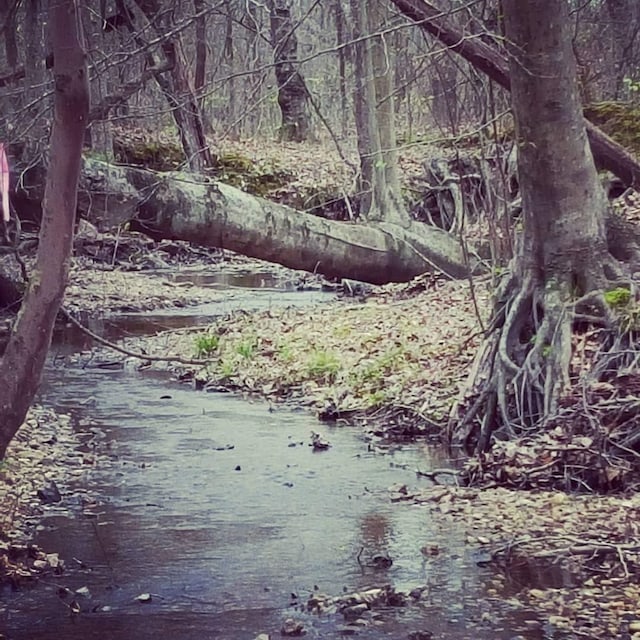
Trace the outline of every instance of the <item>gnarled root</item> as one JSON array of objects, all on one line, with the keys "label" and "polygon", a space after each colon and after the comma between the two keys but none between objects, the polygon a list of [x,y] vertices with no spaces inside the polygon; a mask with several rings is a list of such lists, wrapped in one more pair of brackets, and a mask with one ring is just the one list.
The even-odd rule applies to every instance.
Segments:
[{"label": "gnarled root", "polygon": [[[577,301],[571,301],[571,283],[560,280],[544,285],[531,273],[519,274],[515,272],[509,275],[498,291],[494,321],[470,375],[468,388],[452,412],[450,422],[450,438],[453,444],[478,451],[487,451],[493,438],[505,439],[533,432],[543,427],[545,422],[557,415],[563,401],[569,395],[581,372],[572,370],[573,336],[577,323],[583,327],[596,325],[605,330],[602,336],[617,332],[616,321],[604,300],[602,290],[596,290]],[[616,262],[612,259],[600,272],[617,280],[622,275]]]}]

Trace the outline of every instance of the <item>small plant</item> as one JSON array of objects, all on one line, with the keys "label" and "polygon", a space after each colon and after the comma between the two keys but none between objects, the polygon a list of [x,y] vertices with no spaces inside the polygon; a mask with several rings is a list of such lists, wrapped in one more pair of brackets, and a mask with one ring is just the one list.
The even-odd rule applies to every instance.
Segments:
[{"label": "small plant", "polygon": [[617,287],[617,288],[604,292],[604,299],[607,305],[612,308],[619,308],[627,305],[630,301],[631,293],[629,289],[624,287]]},{"label": "small plant", "polygon": [[286,344],[281,344],[278,348],[278,356],[281,361],[286,363],[290,363],[295,359],[295,355],[291,345],[284,343]]},{"label": "small plant", "polygon": [[195,348],[197,357],[204,357],[210,355],[219,348],[220,336],[216,334],[201,334],[195,338]]},{"label": "small plant", "polygon": [[219,366],[219,372],[221,377],[226,379],[231,378],[235,374],[236,368],[235,363],[231,360],[223,360]]},{"label": "small plant", "polygon": [[387,393],[383,390],[378,390],[371,393],[368,398],[368,401],[371,406],[374,407],[384,404],[387,400]]},{"label": "small plant", "polygon": [[340,362],[334,354],[323,351],[314,351],[311,355],[307,365],[307,371],[309,376],[316,379],[332,380],[340,369]]},{"label": "small plant", "polygon": [[628,76],[623,79],[623,82],[630,94],[636,94],[640,93],[640,82]]},{"label": "small plant", "polygon": [[257,348],[257,341],[254,337],[249,339],[245,339],[236,346],[236,352],[245,359],[249,359],[253,357]]},{"label": "small plant", "polygon": [[619,328],[624,333],[632,331],[638,331],[640,328],[640,307],[631,296],[631,290],[625,287],[617,287],[617,288],[607,291],[603,295],[605,302],[611,309],[615,310]]}]

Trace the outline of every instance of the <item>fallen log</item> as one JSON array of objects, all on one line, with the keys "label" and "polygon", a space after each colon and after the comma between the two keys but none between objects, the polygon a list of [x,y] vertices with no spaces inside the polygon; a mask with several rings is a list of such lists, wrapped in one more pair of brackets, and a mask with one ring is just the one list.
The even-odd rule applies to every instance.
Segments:
[{"label": "fallen log", "polygon": [[78,205],[81,214],[102,227],[132,220],[132,227],[153,237],[187,241],[204,246],[214,246],[297,269],[320,273],[328,277],[347,278],[377,284],[406,281],[426,272],[441,271],[452,278],[466,277],[469,272],[459,241],[441,229],[414,222],[407,228],[392,224],[345,223],[323,219],[246,193],[198,174],[178,172],[159,173],[127,166],[114,166],[89,157],[84,162]]}]

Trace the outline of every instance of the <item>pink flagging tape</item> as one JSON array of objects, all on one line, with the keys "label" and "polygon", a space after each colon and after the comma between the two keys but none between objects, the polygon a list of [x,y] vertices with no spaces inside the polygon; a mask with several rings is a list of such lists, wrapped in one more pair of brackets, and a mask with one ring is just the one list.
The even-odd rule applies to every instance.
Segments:
[{"label": "pink flagging tape", "polygon": [[10,218],[9,199],[9,180],[10,176],[7,156],[3,143],[0,143],[0,192],[2,199],[2,206],[4,221],[8,222]]}]

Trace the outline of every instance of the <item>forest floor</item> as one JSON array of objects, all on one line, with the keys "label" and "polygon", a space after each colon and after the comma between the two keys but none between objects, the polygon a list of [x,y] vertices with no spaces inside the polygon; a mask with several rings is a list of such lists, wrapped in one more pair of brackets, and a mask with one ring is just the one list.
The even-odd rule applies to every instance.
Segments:
[{"label": "forest floor", "polygon": [[[306,407],[324,420],[357,422],[380,441],[441,437],[452,405],[464,384],[489,315],[490,281],[456,282],[425,275],[408,284],[379,287],[312,308],[235,313],[201,330],[186,329],[164,332],[153,337],[128,339],[119,344],[128,351],[168,357],[166,361],[144,362],[140,366],[170,369],[178,378],[199,388],[223,388]],[[545,637],[640,638],[640,494],[630,490],[607,495],[589,491],[561,491],[562,472],[527,441],[505,445],[500,464],[477,486],[463,486],[479,459],[462,462],[462,470],[431,471],[432,488],[396,487],[388,499],[393,502],[414,503],[464,527],[469,546],[479,551],[495,569],[493,596],[532,612],[531,629],[542,626]],[[0,569],[17,581],[44,570],[57,570],[58,558],[22,544],[36,523],[43,495],[38,495],[58,473],[77,474],[78,460],[74,460],[74,435],[68,419],[55,417],[47,410],[35,407],[0,468],[0,504],[9,505],[0,524],[6,540],[0,543]],[[106,269],[85,256],[76,261],[64,305],[74,313],[112,312],[189,306],[212,298],[211,289],[176,284],[162,275],[112,266]],[[162,261],[168,265],[206,263],[209,269],[226,268],[223,254],[213,253],[187,258],[191,250],[183,247],[183,260],[177,259],[175,247],[164,246]],[[157,245],[148,244],[135,255],[152,256],[147,266],[158,267]],[[562,426],[549,446],[568,446]],[[513,575],[522,578],[521,588],[513,594]],[[426,542],[425,553],[445,553]],[[110,239],[102,238],[91,246],[109,245]],[[171,355],[193,363],[172,362]],[[230,263],[253,264],[240,258]]]}]

